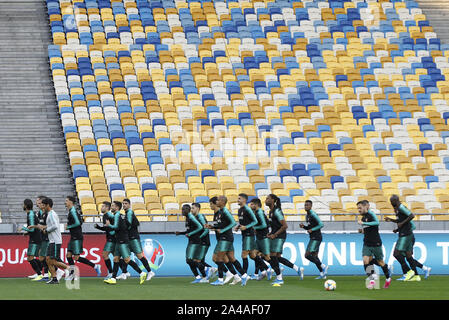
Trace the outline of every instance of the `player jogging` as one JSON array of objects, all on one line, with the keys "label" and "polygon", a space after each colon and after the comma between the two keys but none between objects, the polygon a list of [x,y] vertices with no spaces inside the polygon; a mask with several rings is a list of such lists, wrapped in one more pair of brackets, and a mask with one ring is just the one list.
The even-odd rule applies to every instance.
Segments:
[{"label": "player jogging", "polygon": [[[233,279],[237,272],[236,272],[234,267],[232,263],[229,262],[229,259],[226,254],[224,257],[224,264],[222,265],[223,271],[224,274],[225,272],[225,278],[223,283],[226,284],[232,279]],[[218,215],[220,211],[220,209],[217,205],[218,197],[215,196],[209,199],[210,208],[213,210],[214,214],[213,220],[215,224],[216,223],[218,218]],[[212,261],[217,264],[217,259],[218,253],[215,249],[212,257]],[[220,236],[219,232],[215,232],[216,242],[218,243]],[[208,230],[212,229],[211,225],[207,223],[206,227]],[[218,268],[214,268],[217,272],[218,272]]]},{"label": "player jogging", "polygon": [[[283,245],[286,239],[286,231],[288,227],[283,214],[281,207],[281,203],[279,197],[273,194],[269,194],[266,198],[265,203],[270,209],[269,218],[271,230],[267,237],[270,239],[270,255],[271,259],[275,265],[279,263],[279,257],[281,257],[283,249]],[[276,279],[273,283],[273,285],[280,285],[284,283],[281,272],[279,275],[273,267],[273,269],[276,273]]]},{"label": "player jogging", "polygon": [[140,224],[136,216],[131,208],[131,204],[129,199],[125,198],[123,201],[123,208],[126,214],[126,218],[130,227],[129,227],[128,231],[129,237],[129,245],[131,252],[133,252],[140,261],[144,267],[148,271],[146,281],[149,281],[155,274],[151,269],[147,259],[143,254],[143,251],[139,234],[138,227]]},{"label": "player jogging", "polygon": [[321,274],[315,279],[326,279],[328,267],[321,262],[318,256],[320,245],[322,241],[322,235],[321,230],[324,226],[322,222],[314,210],[312,210],[313,202],[310,200],[305,200],[304,206],[306,213],[306,217],[307,225],[302,224],[301,222],[300,227],[304,229],[308,232],[310,239],[305,252],[305,258],[315,264]]},{"label": "player jogging", "polygon": [[[232,228],[235,227],[236,223],[232,215],[226,207],[227,199],[225,196],[220,196],[217,201],[217,205],[219,209],[217,216],[217,224],[214,228],[215,232],[218,233],[218,241],[215,250],[217,254],[217,261],[219,277],[212,285],[223,285],[223,267],[226,255],[229,258],[229,262],[234,266],[241,275],[241,282],[242,286],[245,286],[249,276],[245,273],[240,264],[234,257],[234,249],[233,245],[234,237],[232,232]],[[236,280],[236,274],[233,279]],[[239,281],[234,281],[233,284],[234,284]]]},{"label": "player jogging", "polygon": [[[422,269],[425,273],[424,278],[426,279],[430,276],[431,268],[432,267],[426,266],[424,265],[417,260],[413,257],[414,261],[415,261],[416,267]],[[371,260],[370,265],[374,264],[378,266],[380,266],[379,265],[375,258]],[[391,264],[389,265],[390,275],[394,274],[393,273],[393,265]],[[412,231],[416,229],[416,227],[413,221],[414,220],[410,221],[412,227]],[[414,247],[415,242],[415,238],[413,234],[413,240],[412,242]],[[400,278],[396,279],[397,280],[403,281],[404,276]],[[396,229],[392,232],[396,233],[399,231]],[[402,270],[404,274],[408,271],[406,270]],[[413,253],[413,247],[412,249],[412,255]],[[404,252],[403,255],[405,254]]]},{"label": "player jogging", "polygon": [[36,276],[31,278],[33,282],[34,281],[40,281],[43,277],[41,272],[42,268],[39,259],[34,259],[39,256],[39,251],[42,240],[40,230],[35,228],[29,229],[29,227],[37,224],[38,219],[37,215],[33,210],[33,202],[29,199],[25,199],[23,205],[23,209],[27,215],[27,226],[22,226],[19,231],[25,231],[24,235],[28,235],[29,239],[27,253],[27,260],[30,264],[32,268],[35,272]]},{"label": "player jogging", "polygon": [[[38,230],[41,235],[41,239],[42,239],[39,251],[39,258],[40,264],[43,269],[42,276],[44,277],[40,280],[35,281],[48,281],[50,276],[46,259],[48,248],[49,243],[48,234],[43,232],[39,228]],[[36,204],[38,208],[37,210],[38,224],[44,226],[46,225],[47,214],[43,208],[42,200],[46,198],[45,196],[41,195],[36,198]]]},{"label": "player jogging", "polygon": [[128,232],[130,225],[125,215],[119,214],[122,207],[122,203],[118,201],[113,201],[111,206],[111,210],[114,215],[114,223],[111,225],[107,219],[105,226],[106,230],[114,230],[116,233],[116,243],[114,253],[114,259],[113,272],[111,278],[103,280],[109,284],[116,284],[116,280],[117,274],[119,267],[119,259],[121,255],[125,263],[130,265],[140,276],[140,284],[143,284],[147,275],[146,273],[142,271],[136,263],[132,260],[130,258],[131,253],[129,247],[129,239]]},{"label": "player jogging", "polygon": [[388,265],[383,261],[384,257],[382,249],[382,243],[379,232],[379,221],[375,213],[372,212],[369,208],[369,202],[366,200],[362,200],[357,203],[357,207],[360,215],[361,215],[361,221],[357,222],[363,227],[357,231],[364,234],[362,252],[364,267],[366,273],[370,281],[371,289],[373,288],[373,284],[371,281],[374,281],[376,276],[373,268],[370,272],[369,268],[370,262],[374,257],[383,271],[386,278],[384,286],[385,289],[389,287],[391,283],[391,279]]},{"label": "player jogging", "polygon": [[207,254],[208,250],[210,246],[210,242],[209,229],[205,227],[207,224],[207,220],[204,215],[200,213],[201,205],[198,203],[192,203],[192,207],[191,212],[195,216],[202,226],[203,230],[199,236],[201,241],[198,250],[198,259],[194,261],[198,262],[200,269],[203,264],[207,275],[207,279],[208,281],[215,272],[216,272],[216,268],[212,268],[209,264],[205,262],[205,258]]},{"label": "player jogging", "polygon": [[[269,232],[269,222],[262,208],[261,209],[262,204],[260,198],[255,198],[251,200],[250,205],[251,208],[255,214],[257,220],[257,224],[253,227],[256,233],[256,246],[258,251],[261,255],[265,261],[269,263],[277,275],[281,275],[279,264],[276,260],[272,260],[270,254],[270,239],[267,237]],[[257,256],[256,261],[256,271],[260,270],[261,272],[258,277],[258,280],[262,280],[266,276],[268,276],[268,280],[270,280],[270,276],[266,270],[268,269],[266,265],[260,256]]]},{"label": "player jogging", "polygon": [[[404,274],[401,280],[408,281],[421,281],[420,276],[418,275],[415,261],[413,257],[413,234],[411,222],[415,215],[405,206],[401,203],[397,195],[392,195],[390,198],[390,202],[395,211],[397,219],[392,219],[389,217],[385,217],[385,221],[397,223],[397,231],[399,235],[393,254],[396,259],[400,264],[404,273]],[[409,263],[410,267],[406,264],[405,259]]]},{"label": "player jogging", "polygon": [[[198,262],[199,258],[199,250],[201,243],[200,237],[199,236],[203,229],[202,225],[197,219],[191,212],[191,206],[185,203],[182,207],[182,215],[186,218],[185,223],[186,227],[186,231],[182,232],[176,232],[175,235],[185,235],[188,239],[188,244],[186,250],[186,261],[195,277],[195,279],[190,283],[208,282],[206,278],[206,274],[204,266],[203,264],[201,268]],[[197,270],[198,269],[200,270],[201,276],[200,276]]]},{"label": "player jogging", "polygon": [[249,264],[248,259],[248,254],[251,259],[255,261],[257,254],[255,236],[255,232],[253,228],[257,223],[257,219],[253,211],[247,204],[248,198],[247,194],[241,193],[238,197],[238,204],[240,207],[238,210],[239,225],[236,227],[236,231],[240,229],[242,237],[242,267],[245,273],[247,273]]},{"label": "player jogging", "polygon": [[[50,284],[59,284],[59,279],[64,275],[63,271],[56,269],[60,268],[66,271],[65,274],[66,278],[68,275],[68,266],[60,261],[60,252],[62,241],[62,236],[59,227],[59,218],[57,214],[52,210],[53,204],[52,199],[48,198],[43,198],[42,203],[43,210],[47,215],[46,222],[46,226],[41,225],[37,225],[37,227],[43,232],[47,233],[49,241],[48,250],[46,260],[52,279],[45,283]],[[29,226],[31,228],[36,226]]]},{"label": "player jogging", "polygon": [[114,215],[110,211],[111,207],[111,203],[107,201],[104,201],[101,208],[103,227],[95,223],[94,227],[99,230],[106,231],[106,242],[103,249],[102,256],[104,260],[106,266],[108,270],[108,274],[106,279],[112,277],[112,270],[113,270],[111,261],[109,257],[109,254],[114,252],[115,248],[115,230],[106,229],[104,226],[108,220],[111,225],[114,221]]},{"label": "player jogging", "polygon": [[65,201],[65,205],[69,212],[67,219],[67,228],[70,232],[70,239],[67,248],[67,253],[66,257],[70,267],[70,272],[69,277],[65,280],[73,280],[75,271],[75,261],[85,264],[93,268],[96,272],[97,276],[101,276],[101,265],[92,263],[91,261],[86,258],[79,256],[83,251],[83,247],[82,218],[76,209],[75,204],[75,198],[71,196],[67,196]]}]

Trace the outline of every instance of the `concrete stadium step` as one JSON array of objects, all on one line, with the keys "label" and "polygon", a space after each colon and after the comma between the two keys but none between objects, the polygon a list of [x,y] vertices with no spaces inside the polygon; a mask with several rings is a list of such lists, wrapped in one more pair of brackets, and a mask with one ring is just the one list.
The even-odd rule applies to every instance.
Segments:
[{"label": "concrete stadium step", "polygon": [[449,44],[449,1],[445,0],[416,0],[420,8],[426,16],[437,35],[440,39],[442,43]]},{"label": "concrete stadium step", "polygon": [[53,86],[47,50],[51,40],[50,30],[45,0],[2,0],[0,4],[0,70],[3,84],[0,88],[0,151],[0,207],[3,222],[13,221],[22,216],[21,205],[24,198],[34,198],[39,194],[45,194],[53,198],[55,211],[59,213],[66,212],[64,202],[66,195],[76,195],[75,190]]}]

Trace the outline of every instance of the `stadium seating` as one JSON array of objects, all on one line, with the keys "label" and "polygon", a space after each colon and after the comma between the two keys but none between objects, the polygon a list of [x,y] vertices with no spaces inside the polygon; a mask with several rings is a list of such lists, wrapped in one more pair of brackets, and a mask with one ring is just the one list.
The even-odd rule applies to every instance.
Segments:
[{"label": "stadium seating", "polygon": [[[53,43],[48,49],[55,90],[78,196],[85,213],[97,214],[101,201],[129,197],[140,219],[165,221],[176,214],[183,203],[195,201],[206,204],[213,195],[226,194],[232,209],[240,191],[264,199],[270,192],[279,195],[288,220],[296,220],[305,200],[312,199],[317,212],[330,219],[353,220],[357,201],[368,198],[375,212],[392,213],[387,196],[398,193],[414,212],[438,215],[447,212],[449,205],[449,153],[447,149],[449,108],[449,46],[441,43],[415,1],[312,0],[294,1],[247,1],[47,0]],[[203,212],[211,213],[207,205]]]}]

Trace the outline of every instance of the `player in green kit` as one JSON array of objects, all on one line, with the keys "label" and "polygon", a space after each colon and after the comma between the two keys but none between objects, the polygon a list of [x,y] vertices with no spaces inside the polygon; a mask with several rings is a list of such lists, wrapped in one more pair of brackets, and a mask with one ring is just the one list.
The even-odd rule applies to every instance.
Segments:
[{"label": "player in green kit", "polygon": [[93,268],[96,272],[99,277],[101,274],[101,265],[92,263],[91,261],[85,258],[80,256],[83,251],[83,242],[82,223],[83,221],[80,215],[77,211],[75,207],[75,198],[71,196],[66,197],[65,205],[69,212],[67,220],[67,228],[70,232],[70,240],[67,247],[67,253],[66,257],[70,267],[70,272],[69,277],[65,280],[73,280],[75,269],[75,261],[85,264]]},{"label": "player in green kit", "polygon": [[37,224],[38,219],[37,215],[33,210],[33,202],[29,199],[24,199],[23,209],[27,215],[27,226],[22,226],[18,232],[25,232],[24,234],[29,236],[29,239],[27,253],[27,260],[30,264],[32,268],[35,272],[36,276],[31,278],[33,281],[37,281],[42,280],[43,276],[41,272],[42,268],[39,259],[35,259],[35,257],[38,257],[41,243],[42,239],[40,230],[35,228],[29,229],[29,227]]},{"label": "player in green kit", "polygon": [[321,262],[318,256],[319,250],[320,245],[322,241],[322,236],[321,229],[323,228],[323,224],[318,216],[314,210],[312,210],[313,202],[310,200],[305,200],[304,206],[306,213],[306,217],[307,225],[302,224],[301,222],[300,227],[306,230],[309,234],[310,240],[307,246],[305,254],[305,258],[315,264],[321,274],[315,279],[326,279],[328,267]]},{"label": "player in green kit", "polygon": [[205,258],[209,249],[210,245],[210,240],[209,229],[205,227],[207,224],[207,220],[204,215],[200,211],[201,207],[200,203],[192,203],[191,213],[195,216],[202,226],[203,230],[199,236],[200,238],[200,245],[198,249],[198,259],[194,260],[199,264],[199,269],[204,266],[207,275],[206,277],[208,281],[216,271],[216,268],[212,268],[209,264],[205,262]]},{"label": "player in green kit", "polygon": [[[392,219],[389,217],[385,217],[385,221],[397,223],[397,231],[399,234],[398,240],[395,247],[393,255],[400,264],[404,273],[400,280],[407,281],[419,281],[421,280],[418,274],[416,264],[413,255],[413,239],[414,239],[411,222],[414,217],[414,214],[410,212],[410,210],[401,203],[397,195],[392,195],[390,198],[390,202],[395,211],[397,219]],[[405,259],[409,263],[410,267],[406,264]]]},{"label": "player in green kit", "polygon": [[[115,252],[115,230],[108,230],[103,226],[96,224],[95,223],[94,227],[99,230],[106,231],[106,242],[102,254],[105,264],[108,270],[108,274],[106,279],[112,277],[112,270],[113,270],[111,261],[108,254]],[[104,201],[101,208],[102,217],[103,225],[105,225],[107,220],[112,225],[114,221],[114,215],[110,212],[111,207],[111,203],[107,201]]]},{"label": "player in green kit", "polygon": [[111,207],[111,211],[114,215],[114,220],[113,224],[110,224],[109,220],[106,220],[106,224],[104,227],[108,230],[115,230],[116,241],[114,253],[114,261],[112,277],[104,280],[105,283],[112,284],[116,284],[116,279],[119,268],[119,260],[121,256],[125,263],[130,265],[140,276],[140,284],[143,284],[147,275],[146,273],[142,271],[136,263],[132,260],[130,258],[131,253],[129,247],[129,236],[128,231],[131,226],[128,220],[125,215],[119,214],[122,207],[122,203],[118,201],[113,201]]},{"label": "player in green kit", "polygon": [[[59,216],[52,210],[53,204],[52,199],[48,198],[43,198],[42,201],[42,208],[43,212],[47,213],[45,226],[40,224],[27,227],[30,229],[38,229],[42,232],[48,234],[49,243],[47,255],[46,259],[52,279],[45,284],[59,284],[59,281],[65,273],[66,279],[68,276],[68,266],[64,264],[60,258],[60,252],[62,241],[62,237],[60,229]],[[61,271],[64,270],[65,272]]]},{"label": "player in green kit", "polygon": [[240,229],[242,236],[242,255],[241,255],[243,263],[242,266],[245,273],[247,273],[249,264],[248,259],[248,254],[251,259],[255,261],[257,254],[256,244],[255,237],[255,232],[253,228],[257,223],[257,219],[253,211],[247,204],[248,198],[247,194],[241,193],[238,197],[238,204],[240,207],[238,210],[239,225],[236,227],[236,231]]},{"label": "player in green kit", "polygon": [[[37,229],[41,234],[42,239],[39,251],[39,258],[40,264],[43,268],[42,276],[44,277],[40,280],[35,281],[48,281],[50,275],[47,263],[46,258],[48,251],[49,241],[47,233],[43,232],[39,229]],[[46,226],[47,212],[43,208],[42,200],[46,198],[45,196],[41,195],[36,198],[36,202],[37,208],[38,225]]]},{"label": "player in green kit", "polygon": [[245,286],[248,279],[248,275],[244,271],[239,262],[234,258],[234,249],[233,245],[234,237],[232,232],[232,228],[235,227],[236,223],[232,215],[226,207],[227,199],[225,196],[219,196],[217,202],[218,209],[220,209],[217,214],[217,225],[213,229],[218,235],[218,241],[215,250],[217,254],[217,261],[219,277],[212,285],[223,285],[223,267],[226,255],[232,264],[242,276],[241,277],[242,286]]},{"label": "player in green kit", "polygon": [[277,275],[281,275],[279,264],[276,260],[272,260],[270,255],[271,251],[270,246],[270,239],[267,237],[269,232],[269,222],[262,208],[261,209],[262,204],[260,198],[255,198],[251,200],[250,205],[251,208],[255,214],[257,221],[257,223],[254,228],[256,235],[256,245],[257,249],[261,256],[257,256],[256,261],[256,270],[261,270],[257,280],[261,280],[267,276],[269,281],[271,276],[266,270],[268,269],[262,258],[269,263]]},{"label": "player in green kit", "polygon": [[[223,273],[225,273],[225,278],[223,284],[227,284],[231,279],[233,279],[235,274],[237,274],[234,267],[232,263],[229,262],[229,258],[226,254],[224,257],[224,264],[221,265]],[[216,223],[219,215],[220,209],[217,205],[218,198],[219,197],[215,196],[211,198],[210,197],[209,202],[210,208],[213,210],[214,214],[213,223]],[[212,261],[216,263],[217,263],[218,251],[214,250],[212,257]],[[219,232],[215,232],[216,242],[218,243],[220,236]],[[210,230],[213,227],[209,223],[204,227]],[[218,272],[218,268],[214,268],[217,272]]]},{"label": "player in green kit", "polygon": [[[271,240],[270,243],[270,254],[271,260],[274,260],[274,264],[279,263],[279,257],[281,257],[283,249],[287,234],[286,231],[288,227],[283,214],[281,207],[281,203],[280,198],[273,194],[269,194],[266,198],[265,203],[270,209],[269,218],[271,230],[267,237]],[[277,274],[275,269],[276,275],[276,279],[273,283],[273,285],[280,285],[284,283],[282,278],[282,274]]]},{"label": "player in green kit", "polygon": [[[416,267],[421,269],[425,272],[424,277],[426,279],[430,276],[431,268],[430,266],[426,266],[421,263],[413,257],[414,261],[415,261]],[[375,258],[371,260],[370,264],[374,264],[379,266]],[[416,227],[413,221],[414,220],[410,221],[412,227],[412,231],[416,229]],[[389,265],[390,271],[390,275],[394,274],[393,273],[393,265]],[[413,238],[412,242],[413,244],[412,248],[414,246],[415,242],[415,238],[413,234]],[[397,234],[398,230],[398,228],[392,231]],[[402,270],[404,274],[408,271],[406,270]],[[395,280],[402,280],[403,282],[403,277]],[[413,253],[413,248],[412,249],[412,255]],[[405,253],[402,254],[405,255]]]},{"label": "player in green kit", "polygon": [[[176,232],[175,235],[185,235],[189,238],[188,243],[186,250],[186,261],[195,277],[195,279],[190,283],[204,283],[208,282],[207,277],[204,266],[197,262],[201,260],[200,254],[201,240],[199,236],[203,230],[203,226],[191,212],[191,206],[185,203],[182,207],[182,215],[186,218],[185,222],[186,226],[186,231],[182,232]],[[200,270],[201,276],[200,276],[197,270],[198,269]]]},{"label": "player in green kit", "polygon": [[364,243],[362,252],[364,267],[366,273],[370,281],[370,283],[371,289],[374,284],[371,281],[375,281],[376,274],[374,274],[374,270],[368,270],[371,261],[374,257],[384,273],[386,278],[384,288],[388,288],[391,283],[390,273],[387,265],[383,260],[384,257],[382,249],[382,243],[379,232],[379,222],[376,215],[369,208],[369,202],[366,200],[362,200],[357,203],[357,207],[362,220],[358,222],[362,227],[358,232],[364,234]]},{"label": "player in green kit", "polygon": [[149,281],[155,274],[151,269],[147,259],[143,254],[143,250],[141,244],[140,236],[139,234],[138,227],[140,224],[132,209],[131,208],[131,204],[129,199],[125,198],[123,201],[123,208],[125,212],[126,218],[130,226],[128,230],[129,238],[129,245],[131,252],[133,252],[140,261],[144,267],[148,271],[146,281]]}]

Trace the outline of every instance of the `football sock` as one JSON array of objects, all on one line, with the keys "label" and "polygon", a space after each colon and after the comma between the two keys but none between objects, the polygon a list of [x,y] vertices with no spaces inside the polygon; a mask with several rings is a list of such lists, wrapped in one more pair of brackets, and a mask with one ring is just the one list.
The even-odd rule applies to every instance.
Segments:
[{"label": "football sock", "polygon": [[400,264],[404,275],[405,274],[410,270],[410,268],[407,264],[405,260],[405,257],[400,253],[395,253],[394,256]]},{"label": "football sock", "polygon": [[116,278],[119,268],[119,264],[118,262],[114,262],[113,267],[112,277],[115,278]]},{"label": "football sock", "polygon": [[35,259],[37,268],[38,268],[39,272],[38,274],[43,274],[41,273],[42,269],[42,263],[39,259]]},{"label": "football sock", "polygon": [[255,262],[255,269],[254,274],[256,274],[256,276],[259,272],[260,268],[259,269],[259,264],[256,260]]},{"label": "football sock", "polygon": [[203,262],[196,262],[198,270],[200,271],[201,275],[203,278],[207,276],[205,270],[205,264],[204,266]]},{"label": "football sock", "polygon": [[205,267],[213,267],[204,261],[206,260],[204,258],[201,262],[203,263]]},{"label": "football sock", "polygon": [[293,268],[293,264],[288,260],[283,257],[278,257],[278,259],[279,263],[280,263],[290,268]]},{"label": "football sock", "polygon": [[418,275],[417,268],[415,261],[417,261],[412,257],[407,257],[406,259],[409,264],[411,269],[415,272],[415,275]]},{"label": "football sock", "polygon": [[140,260],[144,266],[147,271],[150,272],[151,272],[151,268],[146,257],[142,257]]},{"label": "football sock", "polygon": [[315,264],[320,272],[323,272],[322,264],[318,257],[312,254],[309,254],[304,257],[310,261]]},{"label": "football sock", "polygon": [[279,257],[278,259],[280,264],[281,263],[286,266],[295,270],[296,271],[297,271],[299,270],[298,266],[297,266],[291,262],[287,259],[283,257]]},{"label": "football sock", "polygon": [[109,259],[105,259],[107,260],[104,260],[106,266],[108,270],[108,273],[112,273],[113,269],[112,267],[111,260]]},{"label": "football sock", "polygon": [[41,260],[42,267],[43,265],[43,271],[45,275],[49,272],[49,269],[45,259],[42,261]]},{"label": "football sock", "polygon": [[216,263],[218,267],[218,277],[219,279],[223,279],[223,277],[225,270],[224,271],[225,266],[224,262],[218,262]]},{"label": "football sock", "polygon": [[139,274],[143,273],[142,272],[142,271],[136,263],[132,260],[131,259],[128,263],[128,265],[129,265]]},{"label": "football sock", "polygon": [[79,263],[82,263],[87,265],[93,268],[95,267],[95,264],[93,263],[89,260],[83,257],[79,257],[78,260]]},{"label": "football sock", "polygon": [[255,274],[258,274],[259,270],[261,271],[260,262],[261,261],[257,258],[261,258],[257,256],[256,257],[254,260],[255,266]]},{"label": "football sock", "polygon": [[242,266],[243,269],[245,273],[247,272],[249,264],[248,257],[244,258],[242,258],[243,265]]},{"label": "football sock", "polygon": [[270,264],[273,270],[275,271],[276,275],[280,275],[280,271],[278,257],[274,256],[270,256]]},{"label": "football sock", "polygon": [[73,266],[75,263],[72,257],[67,257],[67,260],[70,266]]},{"label": "football sock", "polygon": [[195,263],[192,259],[186,259],[186,262],[189,266],[191,270],[195,277],[199,275],[197,269],[197,267]]},{"label": "football sock", "polygon": [[119,263],[120,268],[122,271],[122,273],[127,273],[127,265],[123,259],[120,259],[118,265]]},{"label": "football sock", "polygon": [[385,262],[385,265],[381,267],[385,275],[385,276],[387,279],[390,278],[390,273],[388,267],[388,266]]},{"label": "football sock", "polygon": [[365,272],[369,278],[374,272],[374,269],[370,270],[372,271],[367,272],[367,267],[368,269],[369,264],[364,264],[364,268]]},{"label": "football sock", "polygon": [[372,265],[376,265],[380,267],[380,266],[377,260],[376,259],[372,259],[370,263],[368,264]]},{"label": "football sock", "polygon": [[422,264],[417,260],[413,258],[415,262],[416,267],[424,270],[424,268],[423,264]]},{"label": "football sock", "polygon": [[237,260],[233,261],[232,263],[235,267],[235,268],[240,274],[241,275],[247,274],[246,273],[246,272],[242,267],[239,261]]},{"label": "football sock", "polygon": [[41,275],[41,271],[40,271],[35,259],[33,259],[29,261],[30,264],[33,270],[39,275]]},{"label": "football sock", "polygon": [[237,274],[237,272],[234,267],[233,263],[230,262],[230,261],[224,265],[227,267],[228,271],[232,273],[233,275]]},{"label": "football sock", "polygon": [[257,256],[255,260],[258,262],[259,268],[262,271],[268,270],[268,266],[263,259],[259,256]]}]

